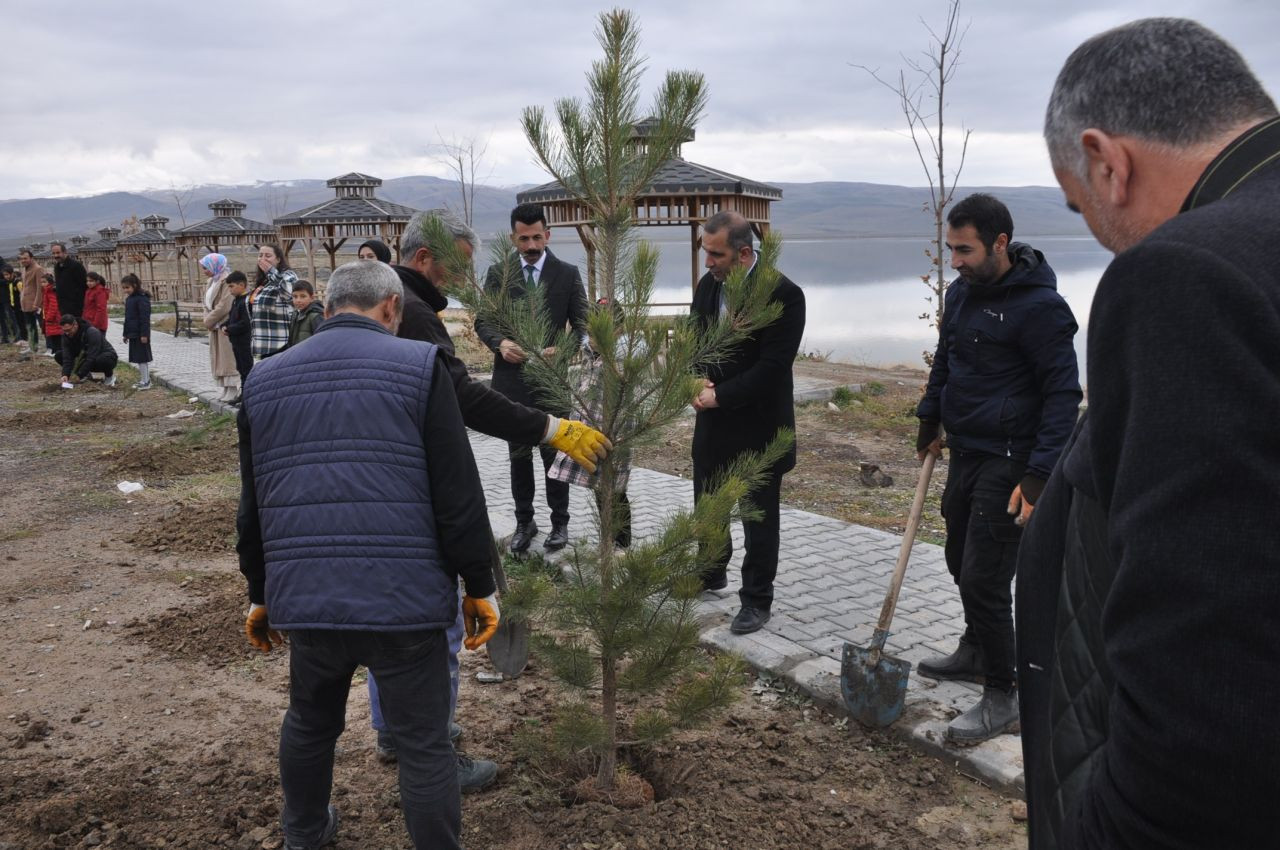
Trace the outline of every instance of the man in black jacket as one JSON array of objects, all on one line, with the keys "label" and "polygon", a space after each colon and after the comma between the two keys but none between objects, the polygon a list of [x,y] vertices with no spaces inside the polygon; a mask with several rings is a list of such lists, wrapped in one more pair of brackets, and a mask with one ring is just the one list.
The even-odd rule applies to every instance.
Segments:
[{"label": "man in black jacket", "polygon": [[919,673],[930,678],[974,681],[985,685],[981,700],[949,724],[946,737],[956,744],[974,744],[1005,732],[1018,724],[1011,587],[1021,532],[1072,430],[1081,397],[1073,338],[1078,327],[1068,306],[1056,290],[1056,276],[1039,252],[1025,244],[1011,242],[1014,224],[1006,206],[991,195],[978,193],[959,201],[948,213],[947,243],[958,278],[947,288],[943,321],[925,394],[919,406],[918,457],[941,452],[941,427],[945,427],[951,455],[947,483],[941,505],[947,532],[945,555],[948,569],[959,588],[966,627],[953,654],[920,662]]},{"label": "man in black jacket", "polygon": [[1045,135],[1053,165],[1070,207],[1080,212],[1101,243],[1117,254],[1096,288],[1088,335],[1089,412],[1044,495],[1019,560],[1018,639],[1032,848],[1257,848],[1277,845],[1273,808],[1280,789],[1280,740],[1274,718],[1280,699],[1280,532],[1280,443],[1275,434],[1280,407],[1280,118],[1274,102],[1233,47],[1194,21],[1163,18],[1136,21],[1089,39],[1070,56],[1059,75],[1046,112]]},{"label": "man in black jacket", "polygon": [[60,320],[62,335],[62,346],[55,359],[62,367],[62,379],[65,384],[69,384],[74,373],[76,380],[83,380],[93,372],[104,372],[104,386],[114,387],[116,382],[113,373],[118,361],[118,355],[103,333],[84,319],[65,313]]},{"label": "man in black jacket", "polygon": [[[497,263],[486,271],[485,287],[491,293],[504,289],[515,303],[537,298],[541,316],[547,325],[544,355],[554,354],[554,342],[568,325],[579,338],[584,340],[587,309],[586,296],[578,268],[557,259],[546,247],[551,237],[540,205],[524,203],[511,210],[511,239],[521,261],[506,268]],[[539,409],[545,406],[520,373],[527,356],[517,343],[477,318],[475,328],[479,338],[495,353],[492,383],[494,390],[523,405]],[[528,442],[509,442],[511,490],[515,506],[516,530],[509,547],[515,553],[525,552],[538,532],[534,517],[535,473]],[[543,543],[547,551],[556,551],[568,544],[569,484],[548,477],[544,479],[546,498],[551,514],[551,531]],[[539,448],[544,474],[556,457],[556,449],[546,446]],[[554,414],[564,416],[568,411],[550,411]]]},{"label": "man in black jacket", "polygon": [[61,314],[81,317],[87,288],[87,272],[79,260],[68,254],[64,242],[52,242],[50,250],[54,263],[55,289]]},{"label": "man in black jacket", "polygon": [[[763,450],[781,428],[794,429],[793,364],[804,334],[805,301],[802,289],[780,274],[771,300],[782,306],[782,316],[739,345],[707,372],[703,388],[692,404],[697,412],[692,449],[695,500],[712,485],[717,474],[743,452]],[[735,635],[756,632],[769,621],[780,546],[780,492],[782,476],[795,466],[795,444],[770,472],[767,483],[749,496],[752,505],[762,513],[761,519],[743,522],[745,550],[742,568],[741,606],[730,627]],[[705,327],[726,313],[723,282],[736,265],[753,271],[756,261],[750,224],[738,212],[724,211],[709,218],[703,226],[703,244],[708,272],[697,282],[690,313]],[[703,575],[703,590],[720,590],[727,585],[727,568],[732,546],[727,546],[719,562],[708,566]]]}]

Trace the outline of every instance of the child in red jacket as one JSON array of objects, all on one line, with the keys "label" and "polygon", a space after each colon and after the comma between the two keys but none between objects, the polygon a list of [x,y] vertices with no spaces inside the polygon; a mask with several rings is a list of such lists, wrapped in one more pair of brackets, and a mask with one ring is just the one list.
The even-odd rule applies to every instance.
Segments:
[{"label": "child in red jacket", "polygon": [[61,350],[61,339],[60,312],[54,285],[55,277],[47,272],[44,276],[42,304],[41,308],[47,344],[46,356],[57,358]]},{"label": "child in red jacket", "polygon": [[108,327],[108,316],[107,305],[109,297],[109,291],[105,279],[98,272],[88,272],[86,276],[87,287],[82,317],[99,330],[105,333]]}]

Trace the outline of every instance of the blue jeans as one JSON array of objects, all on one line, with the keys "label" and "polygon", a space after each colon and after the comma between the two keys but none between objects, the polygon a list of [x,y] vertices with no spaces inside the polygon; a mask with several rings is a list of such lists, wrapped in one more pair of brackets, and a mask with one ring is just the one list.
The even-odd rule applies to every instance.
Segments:
[{"label": "blue jeans", "polygon": [[[459,664],[458,655],[462,647],[464,632],[460,593],[460,598],[457,617],[453,625],[446,630],[449,651],[448,664],[451,691],[449,720],[453,719],[455,715],[459,685]],[[389,730],[385,722],[379,697],[379,689],[371,669],[367,678],[372,728],[383,733]]]},{"label": "blue jeans", "polygon": [[397,742],[401,804],[409,834],[416,848],[460,849],[461,809],[454,750],[448,738],[449,704],[446,687],[448,650],[444,630],[389,632],[337,630],[299,630],[290,632],[290,704],[282,724],[279,757],[284,804],[282,820],[288,844],[304,847],[315,846],[326,824],[332,784],[335,744],[344,728],[346,702],[354,669],[362,664],[379,677],[382,689],[383,718]]}]

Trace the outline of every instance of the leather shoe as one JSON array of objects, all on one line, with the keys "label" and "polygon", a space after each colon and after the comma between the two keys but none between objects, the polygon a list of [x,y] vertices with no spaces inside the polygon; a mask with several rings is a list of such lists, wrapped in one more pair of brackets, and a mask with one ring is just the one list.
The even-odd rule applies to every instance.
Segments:
[{"label": "leather shoe", "polygon": [[946,731],[947,741],[962,746],[973,745],[1005,733],[1016,733],[1021,725],[1016,690],[1005,691],[995,687],[985,687],[980,702],[950,722]]},{"label": "leather shoe", "polygon": [[769,610],[743,606],[735,617],[730,627],[731,633],[741,635],[752,633],[759,630],[769,621],[771,614]]},{"label": "leather shoe", "polygon": [[[333,843],[336,839],[339,821],[339,813],[335,806],[329,805],[327,811],[327,821],[317,843],[305,846],[312,848],[323,848]],[[304,850],[304,845],[296,845],[285,841],[284,850]]]},{"label": "leather shoe", "polygon": [[569,540],[567,528],[567,524],[561,523],[554,523],[551,532],[544,541],[544,550],[548,552],[553,552],[562,549],[568,544]]},{"label": "leather shoe", "polygon": [[526,553],[538,531],[537,525],[533,520],[526,523],[518,523],[516,529],[509,542],[509,549],[512,553],[521,554]]},{"label": "leather shoe", "polygon": [[727,586],[727,573],[723,571],[716,572],[704,573],[702,576],[702,592],[724,590]]},{"label": "leather shoe", "polygon": [[985,657],[981,647],[968,642],[962,638],[954,652],[946,657],[934,657],[920,662],[917,667],[918,674],[937,680],[967,681],[985,685]]}]

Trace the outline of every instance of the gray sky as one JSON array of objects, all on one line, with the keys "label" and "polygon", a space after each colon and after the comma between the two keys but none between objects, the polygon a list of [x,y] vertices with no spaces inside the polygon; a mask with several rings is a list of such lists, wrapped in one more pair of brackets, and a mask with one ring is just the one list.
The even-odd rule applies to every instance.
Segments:
[{"label": "gray sky", "polygon": [[[447,175],[433,147],[439,136],[489,138],[484,168],[489,184],[541,182],[548,178],[534,165],[517,123],[522,108],[584,93],[584,72],[600,52],[593,33],[600,2],[515,3],[382,0],[376,3],[320,3],[313,0],[221,0],[211,3],[6,0],[4,20],[6,47],[0,54],[0,198],[94,194],[107,190],[330,177],[353,170],[388,178],[412,174]],[[930,42],[920,18],[940,26],[945,0],[678,2],[651,0],[633,5],[643,28],[645,102],[666,69],[697,69],[707,76],[710,105],[685,158],[755,179],[781,181],[841,180],[923,185],[924,179],[893,95],[849,63],[865,64],[894,75],[904,53],[918,55]],[[971,23],[946,109],[953,126],[973,129],[963,182],[994,185],[1054,184],[1038,133],[1048,92],[1065,56],[1084,38],[1117,24],[1153,14],[1197,18],[1236,44],[1275,97],[1280,95],[1280,4],[1270,0],[1078,0],[1074,2],[965,0],[961,17]]]}]

